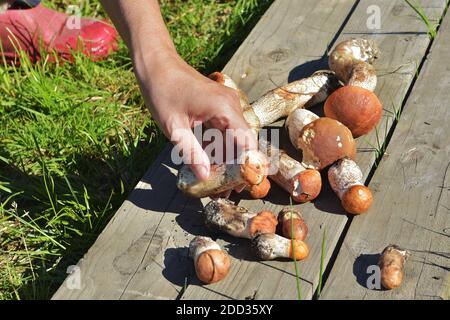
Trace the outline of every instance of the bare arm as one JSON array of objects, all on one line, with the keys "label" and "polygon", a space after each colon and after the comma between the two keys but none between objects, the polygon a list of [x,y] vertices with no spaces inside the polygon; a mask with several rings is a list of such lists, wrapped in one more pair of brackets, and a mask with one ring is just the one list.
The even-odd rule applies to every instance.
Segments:
[{"label": "bare arm", "polygon": [[[206,179],[209,175],[210,161],[190,129],[196,121],[200,121],[207,127],[216,128],[223,131],[227,129],[249,129],[243,117],[237,92],[218,84],[199,73],[187,64],[177,53],[169,33],[164,23],[157,0],[100,0],[104,6],[130,50],[140,88],[147,105],[166,136],[180,147],[186,160],[191,161],[193,170],[199,179]],[[245,137],[240,134],[235,136],[238,143],[246,148],[256,148],[256,139],[250,130],[246,130]]]}]

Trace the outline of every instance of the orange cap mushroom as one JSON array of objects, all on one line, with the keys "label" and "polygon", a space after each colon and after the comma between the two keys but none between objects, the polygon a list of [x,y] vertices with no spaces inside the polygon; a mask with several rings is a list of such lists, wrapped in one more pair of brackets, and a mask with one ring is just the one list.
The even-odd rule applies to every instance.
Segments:
[{"label": "orange cap mushroom", "polygon": [[230,260],[228,254],[220,248],[220,246],[210,238],[197,236],[192,240],[189,246],[189,256],[194,260],[194,264],[197,276],[202,282],[209,284],[217,282],[225,278],[230,270]]},{"label": "orange cap mushroom", "polygon": [[289,239],[304,240],[307,236],[308,232],[308,228],[300,212],[292,208],[284,208],[278,217],[279,223],[281,226],[281,231],[283,236]]},{"label": "orange cap mushroom", "polygon": [[354,86],[345,86],[334,92],[327,100],[324,107],[325,116],[339,121],[348,127],[355,138],[366,134],[374,129],[381,119],[383,111],[383,108],[381,103],[377,96],[372,92],[366,89]]},{"label": "orange cap mushroom", "polygon": [[340,122],[330,118],[325,117],[317,119],[303,128],[297,141],[296,147],[302,150],[303,154],[303,163],[305,167],[321,170],[332,164],[338,160],[346,157],[354,159],[356,155],[356,144],[351,132],[347,127]]}]

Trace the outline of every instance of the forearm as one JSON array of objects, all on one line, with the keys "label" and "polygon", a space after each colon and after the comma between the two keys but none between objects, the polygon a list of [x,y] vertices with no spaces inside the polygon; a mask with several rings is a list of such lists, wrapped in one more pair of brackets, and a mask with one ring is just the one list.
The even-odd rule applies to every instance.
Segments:
[{"label": "forearm", "polygon": [[133,62],[143,69],[148,69],[160,59],[177,56],[176,50],[160,12],[159,4],[157,0],[100,0],[127,45],[130,51]]}]

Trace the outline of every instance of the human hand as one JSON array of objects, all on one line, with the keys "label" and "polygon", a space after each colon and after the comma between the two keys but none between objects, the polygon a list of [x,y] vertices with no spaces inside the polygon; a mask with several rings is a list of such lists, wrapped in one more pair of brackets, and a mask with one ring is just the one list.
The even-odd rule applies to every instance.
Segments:
[{"label": "human hand", "polygon": [[205,128],[214,128],[224,132],[229,129],[235,143],[240,150],[257,149],[256,137],[243,117],[238,92],[215,82],[199,73],[178,56],[174,54],[149,63],[135,64],[136,73],[145,100],[152,113],[153,117],[164,133],[182,152],[185,163],[189,163],[194,173],[200,181],[208,178],[210,170],[210,159],[191,130],[196,122],[201,122]]}]

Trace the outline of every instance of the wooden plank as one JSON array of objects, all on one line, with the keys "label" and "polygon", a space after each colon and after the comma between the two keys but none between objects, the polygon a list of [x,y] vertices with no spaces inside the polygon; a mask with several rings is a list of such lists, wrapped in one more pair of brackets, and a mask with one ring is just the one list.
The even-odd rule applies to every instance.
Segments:
[{"label": "wooden plank", "polygon": [[[202,203],[195,199],[188,199],[177,190],[175,184],[176,167],[170,162],[170,148],[166,148],[130,196],[129,200],[125,202],[88,252],[78,264],[81,277],[81,288],[73,290],[69,288],[72,279],[68,278],[54,295],[52,299],[173,299],[179,296],[187,278],[187,284],[197,284],[191,263],[187,258],[187,246],[192,237],[197,234],[208,235],[208,231],[204,229],[199,220],[198,212],[202,207]],[[252,88],[253,94],[256,98],[275,85],[270,79],[286,83],[289,72],[299,64],[304,64],[312,59],[320,59],[326,50],[327,46],[345,19],[355,0],[335,1],[323,0],[315,2],[305,0],[295,1],[279,0],[274,3],[255,28],[225,69],[237,80],[244,73],[239,68],[243,60],[251,61],[251,68],[245,70],[249,76],[240,83],[246,89]],[[312,73],[317,68],[308,68],[301,72]],[[270,62],[271,70],[263,69]],[[279,37],[279,33],[287,35],[283,38]],[[308,32],[297,32],[300,28]],[[269,61],[253,60],[255,58]],[[281,46],[283,51],[277,51]],[[297,72],[297,76],[303,75]]]},{"label": "wooden plank", "polygon": [[[370,215],[356,217],[352,223],[325,287],[323,299],[450,299],[450,137],[448,133],[448,125],[450,121],[450,110],[446,102],[450,100],[450,78],[448,62],[448,54],[450,50],[450,16],[447,14],[435,43],[409,99],[384,157],[370,184],[376,190],[375,197],[378,199]],[[391,242],[411,251],[412,255],[406,266],[406,274],[403,285],[399,289],[388,291],[367,289],[367,279],[373,272],[368,273],[367,268],[371,265],[376,265],[379,253]]]},{"label": "wooden plank", "polygon": [[[416,67],[415,62],[420,63],[429,44],[425,26],[415,16],[402,0],[390,1],[359,1],[358,6],[345,27],[339,40],[347,39],[356,36],[372,37],[379,45],[382,51],[382,57],[376,66],[380,74],[380,81],[377,92],[381,100],[385,102],[385,116],[379,128],[390,128],[393,117],[388,115],[393,111],[392,101],[401,104],[414,78]],[[241,245],[236,247],[236,242],[231,246],[233,269],[229,277],[220,283],[208,286],[190,286],[181,299],[219,299],[223,298],[242,299],[248,298],[261,299],[297,299],[294,264],[282,261],[262,262],[252,262],[245,242],[237,242]],[[328,263],[334,248],[346,223],[347,219],[339,205],[337,199],[327,187],[313,204],[302,205],[300,208],[310,228],[310,235],[307,241],[311,250],[310,258],[300,264],[301,284],[304,299],[310,299],[313,295],[318,283],[323,228],[326,228],[328,235],[327,248],[325,254],[325,262]],[[375,154],[371,145],[375,144],[376,136],[375,132],[358,140],[358,161],[366,177],[374,164]],[[286,194],[274,192],[267,201],[243,200],[240,204],[249,208],[259,209],[263,206],[276,212],[290,203]],[[376,4],[381,11],[382,22],[380,30],[367,30],[368,8]],[[425,12],[432,18],[439,19],[443,13],[445,1],[426,1]],[[256,90],[246,86],[244,78],[240,85],[249,92]],[[239,71],[246,69],[245,60],[239,62]],[[284,38],[284,33],[273,33],[272,38]],[[315,20],[305,21],[305,25],[316,25]],[[276,45],[282,46],[283,42],[277,39]],[[322,28],[329,29],[325,23],[321,23]],[[382,144],[385,136],[379,136]],[[305,27],[297,32],[309,29]]]}]

